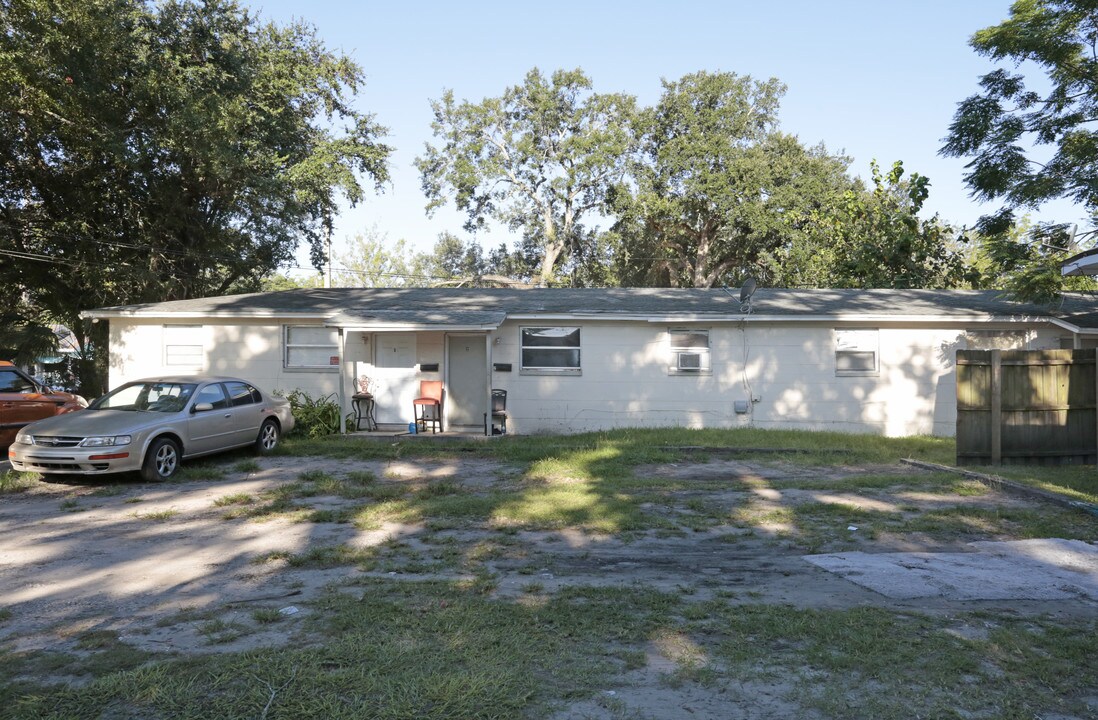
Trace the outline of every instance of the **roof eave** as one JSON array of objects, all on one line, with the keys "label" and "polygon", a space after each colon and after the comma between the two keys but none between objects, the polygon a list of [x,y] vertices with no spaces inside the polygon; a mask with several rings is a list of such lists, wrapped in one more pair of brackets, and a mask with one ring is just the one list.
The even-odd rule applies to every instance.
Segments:
[{"label": "roof eave", "polygon": [[346,324],[335,321],[325,321],[324,326],[338,328],[345,331],[360,332],[377,332],[381,331],[396,332],[423,331],[458,332],[488,332],[498,329],[498,325],[486,324],[478,325],[410,323],[379,323],[375,324],[357,323]]},{"label": "roof eave", "polygon": [[248,319],[253,318],[278,318],[311,319],[325,320],[331,317],[332,313],[302,312],[288,310],[276,311],[263,310],[244,312],[232,312],[216,311],[210,312],[186,311],[116,310],[110,309],[81,311],[80,317],[93,320],[119,318],[153,319],[158,318],[183,319],[210,318]]},{"label": "roof eave", "polygon": [[1061,272],[1062,276],[1098,275],[1098,249],[1092,249],[1077,254],[1065,260],[1061,263]]}]

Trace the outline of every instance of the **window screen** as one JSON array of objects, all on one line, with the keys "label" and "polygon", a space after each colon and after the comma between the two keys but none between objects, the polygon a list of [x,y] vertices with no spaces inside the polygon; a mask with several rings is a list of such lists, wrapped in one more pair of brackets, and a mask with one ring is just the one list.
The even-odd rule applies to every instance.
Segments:
[{"label": "window screen", "polygon": [[337,329],[318,326],[286,326],[285,331],[285,348],[284,365],[288,368],[309,368],[330,367],[338,364],[339,347]]},{"label": "window screen", "polygon": [[670,354],[669,374],[708,374],[710,366],[709,331],[704,329],[689,329],[673,328],[668,331]]},{"label": "window screen", "polygon": [[855,376],[875,375],[879,373],[879,341],[877,329],[835,330],[835,350],[836,374]]},{"label": "window screen", "polygon": [[577,370],[581,369],[580,331],[579,327],[533,327],[521,329],[521,356],[523,369],[544,370]]}]

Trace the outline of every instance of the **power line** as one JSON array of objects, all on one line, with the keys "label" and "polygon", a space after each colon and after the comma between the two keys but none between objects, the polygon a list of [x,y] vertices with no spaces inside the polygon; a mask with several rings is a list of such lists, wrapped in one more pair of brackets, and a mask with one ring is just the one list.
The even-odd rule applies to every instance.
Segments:
[{"label": "power line", "polygon": [[[436,281],[448,281],[461,277],[453,275],[432,275],[420,273],[364,270],[350,267],[332,265],[332,271],[356,276],[360,279],[375,278],[389,278],[407,280]],[[5,255],[19,259],[47,262],[69,267],[89,267],[112,268],[116,264],[83,259],[69,259],[52,257],[45,254],[11,250],[0,250],[0,255]],[[37,232],[36,236],[43,236],[61,240],[77,240],[97,245],[149,251],[151,246],[112,240],[105,240],[51,232]],[[237,262],[242,258],[230,256],[202,253],[192,250],[158,248],[154,251],[162,255],[205,261],[210,259],[228,262]],[[274,270],[294,270],[320,273],[313,266],[279,265]],[[630,256],[628,260],[655,262],[669,260],[667,256],[657,257],[642,257]],[[11,227],[10,223],[4,223]]]},{"label": "power line", "polygon": [[[12,257],[18,259],[49,263],[76,268],[84,267],[101,268],[111,268],[116,267],[116,263],[100,262],[88,260],[72,260],[53,257],[42,254],[11,250],[0,249],[0,255]],[[379,277],[386,277],[406,279],[433,280],[453,280],[456,276],[441,276],[407,273],[361,270],[347,267],[333,266],[334,271],[358,276],[362,278]],[[315,268],[299,266],[283,266],[279,269],[316,271]]]}]

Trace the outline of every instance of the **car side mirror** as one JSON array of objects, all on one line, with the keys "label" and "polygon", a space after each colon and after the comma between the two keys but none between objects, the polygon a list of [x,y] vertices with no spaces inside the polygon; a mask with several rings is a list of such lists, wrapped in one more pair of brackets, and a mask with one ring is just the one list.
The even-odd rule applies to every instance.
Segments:
[{"label": "car side mirror", "polygon": [[196,403],[192,408],[192,413],[203,412],[207,412],[213,410],[213,403]]}]

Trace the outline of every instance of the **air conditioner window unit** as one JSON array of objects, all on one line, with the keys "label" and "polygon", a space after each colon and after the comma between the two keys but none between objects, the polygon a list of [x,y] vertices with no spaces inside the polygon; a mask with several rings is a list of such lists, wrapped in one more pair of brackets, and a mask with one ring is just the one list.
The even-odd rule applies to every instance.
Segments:
[{"label": "air conditioner window unit", "polygon": [[677,368],[680,370],[702,370],[702,359],[700,353],[681,352],[677,354]]}]

